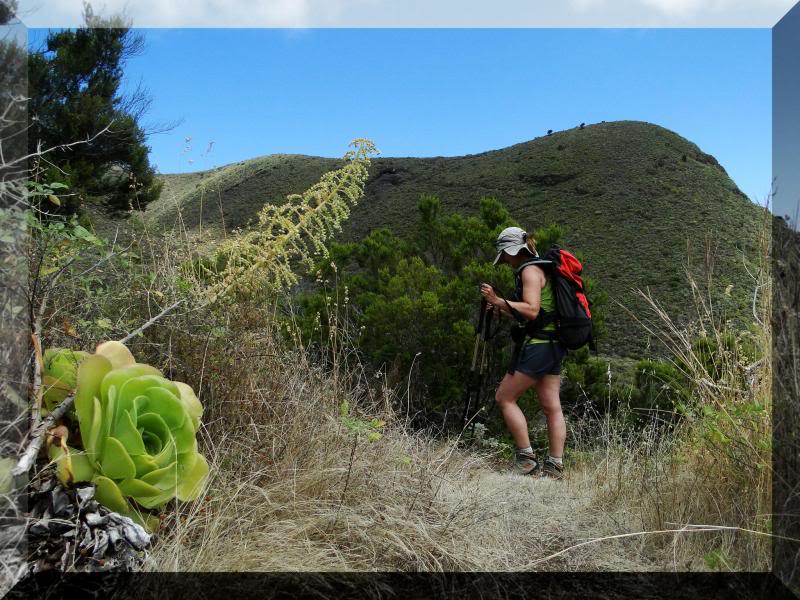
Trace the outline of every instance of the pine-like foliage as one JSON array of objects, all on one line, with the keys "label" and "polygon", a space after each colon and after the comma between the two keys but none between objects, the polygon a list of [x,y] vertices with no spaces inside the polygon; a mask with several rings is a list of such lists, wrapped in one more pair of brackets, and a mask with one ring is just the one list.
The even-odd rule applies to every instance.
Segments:
[{"label": "pine-like foliage", "polygon": [[[31,118],[27,136],[28,152],[35,153],[40,147],[53,149],[42,162],[42,183],[65,183],[73,192],[61,197],[59,205],[48,207],[48,212],[69,214],[79,211],[84,200],[100,201],[114,211],[141,209],[159,196],[162,185],[155,175],[155,168],[150,163],[146,135],[161,131],[161,127],[145,129],[139,124],[151,101],[142,88],[123,94],[124,68],[129,59],[139,55],[144,50],[144,37],[121,17],[100,18],[94,14],[90,4],[84,3],[84,26],[73,29],[51,30],[39,49],[31,51],[28,58],[28,112]],[[73,144],[81,139],[86,143]]]},{"label": "pine-like foliage", "polygon": [[297,266],[313,269],[315,257],[328,256],[327,243],[350,215],[350,210],[363,196],[371,155],[378,152],[373,143],[366,139],[356,139],[350,145],[352,149],[344,155],[345,165],[339,169],[325,173],[318,182],[302,194],[294,194],[287,197],[287,202],[281,205],[267,203],[259,213],[257,226],[251,230],[231,238],[218,250],[224,266],[214,278],[207,291],[212,299],[244,294],[275,291],[290,287],[298,282]]}]

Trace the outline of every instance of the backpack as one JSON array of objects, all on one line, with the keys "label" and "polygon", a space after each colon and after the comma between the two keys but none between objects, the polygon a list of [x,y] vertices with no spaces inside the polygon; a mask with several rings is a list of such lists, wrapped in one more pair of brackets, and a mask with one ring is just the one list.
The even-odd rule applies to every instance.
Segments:
[{"label": "backpack", "polygon": [[[572,253],[554,244],[542,257],[537,257],[523,263],[517,272],[517,277],[521,279],[521,273],[526,265],[535,264],[544,269],[549,276],[555,304],[555,314],[541,309],[539,315],[535,320],[527,320],[514,309],[507,305],[520,324],[512,329],[512,339],[519,344],[527,337],[532,337],[559,341],[566,349],[576,350],[588,344],[591,350],[597,352],[593,336],[593,325],[590,308],[590,303],[586,296],[581,275],[582,265]],[[556,324],[556,333],[541,330],[552,321]]]}]

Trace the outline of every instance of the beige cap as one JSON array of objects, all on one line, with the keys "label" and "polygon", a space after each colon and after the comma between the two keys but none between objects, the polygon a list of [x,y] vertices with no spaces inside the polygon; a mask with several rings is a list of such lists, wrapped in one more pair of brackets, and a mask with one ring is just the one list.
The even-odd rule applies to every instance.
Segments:
[{"label": "beige cap", "polygon": [[499,235],[495,243],[498,253],[492,265],[497,265],[503,254],[505,252],[511,255],[516,255],[524,248],[528,248],[527,243],[527,233],[522,229],[518,227],[506,227]]}]

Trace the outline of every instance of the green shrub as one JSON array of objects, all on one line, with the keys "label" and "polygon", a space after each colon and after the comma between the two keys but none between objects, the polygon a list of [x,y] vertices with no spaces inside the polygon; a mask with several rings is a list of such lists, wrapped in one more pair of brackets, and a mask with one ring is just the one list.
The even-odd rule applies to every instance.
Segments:
[{"label": "green shrub", "polygon": [[[488,196],[480,200],[480,217],[465,217],[459,214],[441,215],[441,201],[434,196],[422,195],[418,205],[421,225],[415,239],[410,242],[404,241],[385,228],[375,229],[358,243],[332,244],[329,257],[316,265],[318,290],[300,297],[301,315],[299,323],[304,341],[317,341],[324,347],[332,341],[336,327],[345,325],[351,329],[358,348],[375,368],[392,374],[396,383],[408,381],[414,386],[416,404],[408,407],[440,425],[445,410],[454,418],[461,413],[463,395],[471,365],[480,296],[477,288],[481,282],[493,283],[499,295],[508,295],[513,291],[514,279],[511,269],[493,267],[495,238],[504,227],[516,224],[502,203]],[[502,378],[510,358],[511,345],[508,333],[504,328],[490,341],[486,396],[481,402],[491,402],[491,385]],[[563,228],[555,224],[537,230],[534,235],[538,249],[543,250],[562,240]],[[592,291],[593,313],[598,322],[597,334],[602,338],[603,293]],[[593,282],[589,280],[586,286],[593,291]]]},{"label": "green shrub", "polygon": [[698,334],[692,342],[692,355],[699,364],[701,371],[706,373],[712,381],[719,381],[730,371],[729,367],[737,363],[744,364],[752,362],[758,355],[756,344],[750,332],[735,333],[729,330],[725,330],[714,336]]},{"label": "green shrub", "polygon": [[635,376],[635,388],[631,400],[631,406],[638,409],[651,410],[674,411],[678,405],[685,405],[689,403],[691,396],[689,385],[685,375],[672,364],[665,361],[647,359],[637,362]]}]

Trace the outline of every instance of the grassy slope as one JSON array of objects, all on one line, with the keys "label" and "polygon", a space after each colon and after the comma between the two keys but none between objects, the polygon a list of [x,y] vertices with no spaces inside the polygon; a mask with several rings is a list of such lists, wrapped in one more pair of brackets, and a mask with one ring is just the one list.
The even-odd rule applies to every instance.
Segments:
[{"label": "grassy slope", "polygon": [[[582,252],[587,260],[586,271],[609,292],[609,337],[602,350],[625,356],[640,356],[650,345],[646,335],[616,302],[638,311],[643,309],[632,289],[648,287],[679,320],[686,317],[692,301],[684,274],[688,245],[695,267],[701,267],[705,236],[713,236],[715,273],[722,287],[732,284],[731,296],[721,296],[721,307],[747,320],[747,307],[752,288],[742,264],[741,250],[751,250],[759,211],[738,189],[715,159],[681,136],[661,127],[644,122],[618,121],[572,129],[499,150],[458,157],[412,158],[383,158],[374,160],[364,199],[340,235],[341,240],[357,240],[375,227],[388,226],[404,237],[412,234],[417,220],[416,203],[423,192],[440,196],[444,210],[476,215],[481,196],[492,195],[503,201],[522,226],[529,230],[554,222],[565,226],[567,246]],[[315,182],[321,173],[342,164],[340,160],[296,155],[268,155],[201,173],[166,176],[162,198],[146,210],[148,222],[167,228],[175,222],[177,204],[181,206],[182,219],[189,228],[225,226],[226,230],[246,225],[265,201],[280,201],[286,194],[300,192]]]}]

